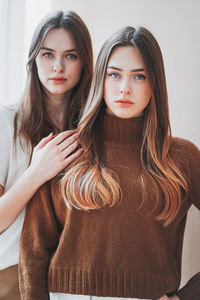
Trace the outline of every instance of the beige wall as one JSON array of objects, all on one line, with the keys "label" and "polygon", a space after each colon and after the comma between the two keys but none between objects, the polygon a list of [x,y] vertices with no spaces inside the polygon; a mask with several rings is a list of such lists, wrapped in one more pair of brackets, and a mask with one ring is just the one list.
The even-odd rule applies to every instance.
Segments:
[{"label": "beige wall", "polygon": [[[171,119],[172,131],[173,135],[183,137],[191,140],[200,147],[200,70],[200,20],[199,16],[200,6],[200,0],[175,0],[171,1],[157,0],[145,0],[141,1],[135,0],[72,0],[52,0],[52,9],[71,9],[77,12],[85,21],[91,33],[94,47],[95,57],[106,38],[111,34],[122,26],[127,25],[136,26],[141,25],[146,27],[151,30],[156,37],[161,47],[164,57],[168,87]],[[184,245],[183,268],[183,283],[193,274],[200,269],[200,214],[194,207],[190,212],[186,232]]]}]

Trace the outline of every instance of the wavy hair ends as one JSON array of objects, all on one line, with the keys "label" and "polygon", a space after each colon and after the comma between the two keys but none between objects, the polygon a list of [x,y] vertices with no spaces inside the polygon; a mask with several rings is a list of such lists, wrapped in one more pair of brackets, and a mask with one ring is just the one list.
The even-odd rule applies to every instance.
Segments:
[{"label": "wavy hair ends", "polygon": [[104,207],[113,207],[115,204],[120,202],[121,196],[121,189],[119,185],[118,181],[115,175],[110,171],[97,163],[91,164],[91,162],[86,159],[79,162],[69,169],[64,176],[61,181],[61,192],[65,201],[67,206],[76,207],[74,208],[85,210],[91,210],[100,209]]},{"label": "wavy hair ends", "polygon": [[[144,111],[144,133],[140,155],[142,166],[142,171],[140,179],[141,192],[143,199],[142,204],[148,197],[148,193],[152,192],[158,205],[162,197],[164,200],[164,206],[161,212],[158,212],[156,219],[163,222],[164,226],[169,225],[178,213],[183,197],[187,195],[189,187],[186,176],[179,169],[170,153],[171,139],[171,132],[169,120],[168,98],[163,60],[161,51],[159,46],[153,35],[145,28],[141,27],[135,28],[128,26],[121,29],[110,37],[103,45],[97,58],[93,79],[88,99],[78,126],[79,138],[80,143],[85,151],[81,161],[78,159],[73,165],[72,170],[68,169],[61,183],[63,195],[72,206],[85,209],[93,209],[102,207],[107,200],[107,205],[118,203],[119,195],[121,196],[121,190],[119,184],[115,176],[106,169],[103,160],[103,153],[99,139],[101,139],[101,129],[103,117],[105,110],[105,102],[103,98],[104,81],[107,64],[112,51],[118,47],[124,47],[129,46],[136,47],[140,52],[144,62],[145,71],[152,90],[152,97],[147,107]],[[108,197],[103,199],[101,195]]]}]

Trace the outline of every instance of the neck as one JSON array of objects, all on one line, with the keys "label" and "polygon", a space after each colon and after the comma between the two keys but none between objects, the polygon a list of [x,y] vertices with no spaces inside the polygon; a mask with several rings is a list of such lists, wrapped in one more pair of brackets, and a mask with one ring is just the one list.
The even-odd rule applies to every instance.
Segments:
[{"label": "neck", "polygon": [[68,104],[69,98],[69,92],[68,94],[56,95],[47,95],[46,107],[47,113],[49,117],[55,125],[56,127],[62,131],[65,129],[65,119],[66,109]]}]

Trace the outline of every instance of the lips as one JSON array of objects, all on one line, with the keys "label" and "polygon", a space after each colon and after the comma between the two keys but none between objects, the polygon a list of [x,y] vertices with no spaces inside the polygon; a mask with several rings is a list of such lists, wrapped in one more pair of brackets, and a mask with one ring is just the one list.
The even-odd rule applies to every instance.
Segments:
[{"label": "lips", "polygon": [[54,77],[50,78],[51,82],[52,80],[54,84],[61,84],[65,82],[67,80],[65,78],[61,77]]},{"label": "lips", "polygon": [[135,103],[128,99],[119,99],[115,101],[115,103],[125,105],[131,105]]}]

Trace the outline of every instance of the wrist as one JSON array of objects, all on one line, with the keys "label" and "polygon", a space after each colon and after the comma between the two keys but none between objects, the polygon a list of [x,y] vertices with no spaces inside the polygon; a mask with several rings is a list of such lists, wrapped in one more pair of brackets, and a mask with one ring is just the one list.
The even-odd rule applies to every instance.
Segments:
[{"label": "wrist", "polygon": [[37,172],[36,172],[30,167],[28,167],[25,171],[23,175],[24,183],[26,186],[27,184],[30,189],[36,190],[44,183],[40,181]]}]

